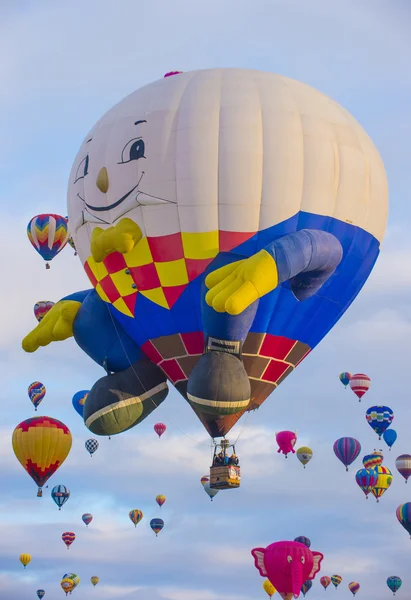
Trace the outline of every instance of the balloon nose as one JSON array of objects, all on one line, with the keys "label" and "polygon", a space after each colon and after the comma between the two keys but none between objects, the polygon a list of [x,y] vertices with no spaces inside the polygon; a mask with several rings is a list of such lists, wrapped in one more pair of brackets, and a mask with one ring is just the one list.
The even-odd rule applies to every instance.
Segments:
[{"label": "balloon nose", "polygon": [[109,181],[107,169],[105,167],[101,168],[97,176],[96,183],[96,184],[98,188],[102,193],[106,193],[108,191],[109,185]]}]

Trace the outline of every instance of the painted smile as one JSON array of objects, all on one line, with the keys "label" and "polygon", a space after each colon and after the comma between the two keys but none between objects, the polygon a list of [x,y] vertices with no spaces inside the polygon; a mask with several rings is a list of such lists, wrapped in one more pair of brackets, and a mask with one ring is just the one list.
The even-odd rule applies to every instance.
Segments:
[{"label": "painted smile", "polygon": [[110,210],[115,208],[128,198],[133,191],[136,190],[141,180],[140,178],[140,181],[130,190],[118,200],[110,205],[101,207],[102,206],[94,206],[90,205],[81,197],[79,193],[77,193],[77,196],[84,202],[86,207],[90,210],[92,210],[98,212],[102,212]]}]

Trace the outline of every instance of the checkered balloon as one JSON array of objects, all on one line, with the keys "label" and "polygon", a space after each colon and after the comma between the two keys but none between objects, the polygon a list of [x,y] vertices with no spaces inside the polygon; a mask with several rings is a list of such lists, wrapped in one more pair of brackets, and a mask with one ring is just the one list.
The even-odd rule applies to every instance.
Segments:
[{"label": "checkered balloon", "polygon": [[86,449],[90,454],[91,455],[98,449],[99,445],[98,441],[95,439],[90,439],[85,442],[85,447]]}]

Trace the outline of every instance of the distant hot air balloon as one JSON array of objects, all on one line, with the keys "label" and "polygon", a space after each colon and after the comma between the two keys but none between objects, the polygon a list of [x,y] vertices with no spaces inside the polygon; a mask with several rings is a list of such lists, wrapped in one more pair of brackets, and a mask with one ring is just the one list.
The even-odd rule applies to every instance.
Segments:
[{"label": "distant hot air balloon", "polygon": [[89,452],[91,457],[95,453],[99,446],[99,442],[95,439],[88,439],[85,443],[85,447],[88,452]]},{"label": "distant hot air balloon", "polygon": [[34,314],[39,323],[54,305],[54,302],[48,301],[38,301],[34,306]]},{"label": "distant hot air balloon", "polygon": [[311,449],[307,447],[300,447],[297,451],[297,457],[299,461],[303,464],[304,468],[307,463],[312,459],[313,455],[313,453]]},{"label": "distant hot air balloon", "polygon": [[339,375],[339,378],[341,382],[344,386],[346,388],[349,383],[352,376],[349,372],[344,372]]},{"label": "distant hot air balloon", "polygon": [[160,438],[164,433],[166,430],[166,425],[162,423],[156,423],[154,426],[154,430]]},{"label": "distant hot air balloon", "polygon": [[72,404],[77,413],[82,417],[83,417],[84,404],[87,399],[88,393],[89,395],[89,390],[82,390],[80,391],[75,393],[72,399]]},{"label": "distant hot air balloon", "polygon": [[382,436],[384,440],[389,447],[389,451],[391,448],[395,442],[397,438],[397,432],[393,429],[386,429],[388,430],[384,431],[383,436]]},{"label": "distant hot air balloon", "polygon": [[349,384],[353,392],[356,394],[360,401],[363,396],[367,391],[370,388],[371,382],[370,378],[364,374],[353,374],[350,379]]},{"label": "distant hot air balloon", "polygon": [[382,451],[380,451],[374,450],[374,452],[368,455],[364,456],[363,461],[364,468],[369,469],[373,469],[378,466],[382,465],[384,459]]},{"label": "distant hot air balloon", "polygon": [[[12,444],[15,455],[24,468],[38,486],[37,496],[42,497],[42,487],[61,465],[68,456],[72,443],[72,437],[68,427],[56,419],[46,417],[33,417],[22,422],[15,428],[12,438]],[[48,452],[43,454],[42,449],[48,447]]]},{"label": "distant hot air balloon", "polygon": [[37,408],[43,399],[46,393],[46,389],[44,385],[40,382],[36,381],[31,384],[28,388],[28,393],[29,397],[35,408],[35,411],[37,411]]},{"label": "distant hot air balloon", "polygon": [[200,481],[203,486],[208,482],[209,482],[209,476],[203,476]]},{"label": "distant hot air balloon", "polygon": [[70,546],[75,540],[76,535],[72,532],[64,532],[61,537],[63,541],[67,547],[68,550]]},{"label": "distant hot air balloon", "polygon": [[129,517],[130,519],[133,523],[135,527],[136,527],[138,523],[142,520],[143,516],[143,514],[141,510],[137,509],[134,509],[129,512]]},{"label": "distant hot air balloon", "polygon": [[208,481],[203,484],[203,486],[204,490],[210,498],[211,501],[213,501],[214,496],[216,496],[219,490],[214,488],[211,488],[210,486],[210,482]]},{"label": "distant hot air balloon", "polygon": [[263,583],[263,588],[264,590],[271,599],[274,594],[275,594],[276,590],[274,586],[272,584],[267,578]]},{"label": "distant hot air balloon", "polygon": [[330,577],[326,576],[324,576],[320,578],[320,583],[323,587],[325,591],[329,585],[330,585],[331,581]]},{"label": "distant hot air balloon", "polygon": [[313,583],[312,582],[309,578],[308,580],[304,582],[301,588],[301,591],[304,597],[305,597],[308,592],[311,588]]},{"label": "distant hot air balloon", "polygon": [[406,484],[408,479],[411,475],[411,455],[409,454],[403,454],[399,456],[398,456],[396,460],[396,467],[398,471],[398,472],[404,477]]},{"label": "distant hot air balloon", "polygon": [[73,583],[73,589],[74,589],[78,586],[80,582],[80,578],[77,574],[73,573],[67,573],[63,575],[63,579],[68,579],[72,581]]},{"label": "distant hot air balloon", "polygon": [[297,440],[296,433],[291,431],[282,431],[275,434],[277,443],[279,447],[277,453],[282,453],[285,455],[286,459],[289,452],[295,453],[294,447]]},{"label": "distant hot air balloon", "polygon": [[68,593],[71,593],[75,586],[72,580],[68,578],[63,578],[60,583],[61,586],[63,590],[66,594],[67,597]]},{"label": "distant hot air balloon", "polygon": [[166,502],[166,497],[163,495],[157,495],[156,497],[156,501],[157,503],[160,507],[160,509],[165,502]]},{"label": "distant hot air balloon", "polygon": [[378,473],[373,469],[360,469],[356,474],[356,481],[358,485],[364,493],[368,500],[368,495],[372,490],[377,483],[378,479]]},{"label": "distant hot air balloon", "polygon": [[310,548],[311,544],[311,542],[309,538],[304,536],[300,536],[296,538],[293,541],[301,543],[305,545],[309,548]]},{"label": "distant hot air balloon", "polygon": [[90,524],[93,519],[93,515],[89,513],[86,513],[82,515],[82,519],[86,526],[87,528],[89,524]]},{"label": "distant hot air balloon", "polygon": [[[51,261],[64,247],[67,244],[69,236],[67,220],[62,216],[54,214],[41,214],[32,218],[27,227],[27,235],[33,247],[45,261]],[[48,270],[50,267],[48,262],[45,263]]]},{"label": "distant hot air balloon", "polygon": [[357,458],[361,451],[361,446],[359,441],[354,438],[350,437],[345,437],[337,439],[333,447],[336,456],[343,464],[346,468],[346,471],[348,471],[348,466],[352,464]]},{"label": "distant hot air balloon", "polygon": [[387,578],[387,585],[389,588],[393,593],[393,596],[399,590],[402,584],[402,581],[400,577],[396,576],[391,576]]},{"label": "distant hot air balloon", "polygon": [[90,579],[91,582],[93,586],[96,586],[99,582],[99,577],[95,576],[92,576]]},{"label": "distant hot air balloon", "polygon": [[57,485],[52,489],[51,496],[53,500],[57,505],[59,507],[59,511],[61,508],[69,498],[70,496],[70,492],[68,488],[66,486],[62,485]]},{"label": "distant hot air balloon", "polygon": [[162,530],[164,526],[164,522],[162,519],[158,518],[153,518],[150,522],[150,526],[152,530],[153,530],[157,538],[158,533]]},{"label": "distant hot air balloon", "polygon": [[390,486],[392,482],[392,474],[390,470],[386,467],[382,465],[375,468],[375,472],[377,475],[377,482],[371,490],[371,492],[379,503],[379,498],[380,498]]},{"label": "distant hot air balloon", "polygon": [[75,244],[72,237],[71,236],[68,240],[68,244],[72,247],[75,252],[74,253],[75,256],[77,256],[77,252],[76,249]]},{"label": "distant hot air balloon", "polygon": [[26,553],[24,553],[20,555],[19,559],[24,568],[30,563],[31,559],[31,555]]},{"label": "distant hot air balloon", "polygon": [[357,592],[358,592],[360,588],[360,584],[357,582],[352,582],[348,584],[349,591],[350,590],[352,593],[354,597]]},{"label": "distant hot air balloon", "polygon": [[396,510],[396,515],[399,522],[403,527],[409,534],[411,539],[411,502],[407,502],[400,505]]},{"label": "distant hot air balloon", "polygon": [[336,575],[332,575],[330,579],[331,579],[331,582],[334,586],[336,588],[339,586],[342,581],[342,577],[340,575],[334,574]]},{"label": "distant hot air balloon", "polygon": [[366,419],[368,423],[372,428],[378,435],[380,439],[385,430],[390,426],[394,418],[394,415],[392,409],[386,406],[371,406],[366,412]]},{"label": "distant hot air balloon", "polygon": [[45,591],[41,589],[40,589],[38,590],[37,591],[37,595],[40,600],[45,596]]}]

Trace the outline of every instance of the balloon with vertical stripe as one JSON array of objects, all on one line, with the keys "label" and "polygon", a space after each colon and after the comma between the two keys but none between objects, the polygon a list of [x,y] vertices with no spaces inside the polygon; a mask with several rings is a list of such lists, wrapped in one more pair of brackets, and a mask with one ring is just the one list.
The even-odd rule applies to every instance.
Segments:
[{"label": "balloon with vertical stripe", "polygon": [[392,482],[393,477],[391,472],[386,466],[380,465],[375,468],[375,472],[377,475],[377,481],[371,490],[371,492],[374,496],[378,503],[381,496],[385,493],[390,486]]},{"label": "balloon with vertical stripe", "polygon": [[342,463],[346,467],[346,471],[348,471],[348,466],[352,464],[361,452],[361,445],[359,441],[354,438],[350,437],[344,437],[338,439],[334,444],[333,448],[336,456]]},{"label": "balloon with vertical stripe", "polygon": [[344,385],[345,389],[350,382],[352,375],[348,372],[342,372],[339,376],[340,382]]},{"label": "balloon with vertical stripe", "polygon": [[411,539],[411,502],[407,502],[400,505],[396,510],[396,515],[399,522],[403,527],[410,535]]},{"label": "balloon with vertical stripe", "polygon": [[391,576],[387,578],[387,585],[389,588],[393,593],[393,596],[399,590],[402,584],[402,581],[400,577],[396,576]]}]

